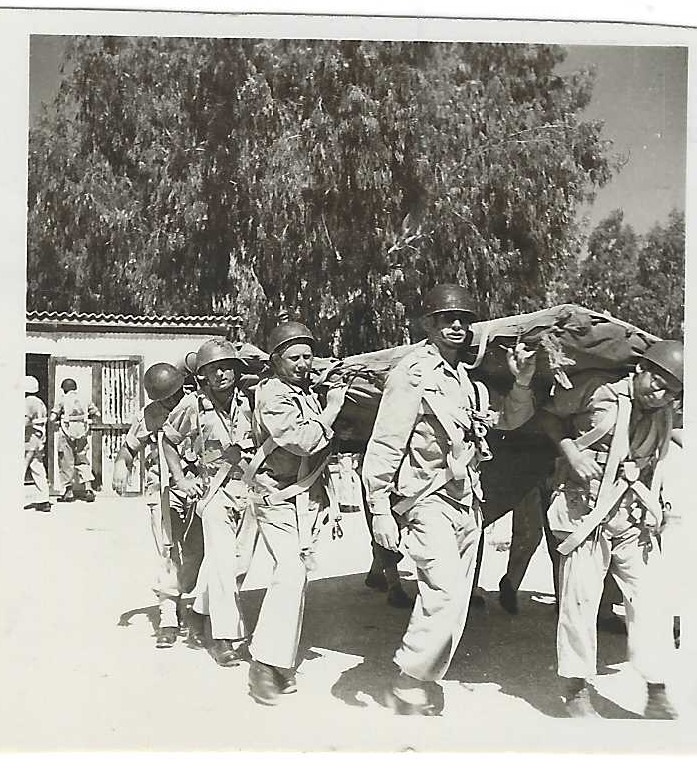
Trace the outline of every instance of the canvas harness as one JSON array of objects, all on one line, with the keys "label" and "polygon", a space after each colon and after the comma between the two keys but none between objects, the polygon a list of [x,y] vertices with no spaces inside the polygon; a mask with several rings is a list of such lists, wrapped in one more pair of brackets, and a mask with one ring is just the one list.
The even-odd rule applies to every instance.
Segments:
[{"label": "canvas harness", "polygon": [[556,549],[562,554],[567,555],[579,546],[609,515],[626,495],[631,492],[660,524],[662,519],[661,493],[663,461],[667,453],[670,435],[665,429],[650,488],[639,480],[640,468],[637,462],[629,458],[629,427],[632,405],[631,393],[617,392],[617,413],[608,412],[598,425],[579,437],[575,442],[579,450],[586,450],[609,433],[613,433],[594,507]]},{"label": "canvas harness", "polygon": [[[450,443],[450,449],[447,456],[447,463],[423,489],[414,495],[399,499],[392,507],[393,511],[401,516],[411,509],[415,504],[444,487],[449,481],[463,479],[469,475],[469,467],[476,454],[478,446],[472,442],[465,446],[462,432],[453,419],[452,413],[443,397],[435,396],[427,396],[422,388],[421,401],[428,407],[444,429]],[[489,407],[489,395],[486,386],[478,381],[472,381],[476,408],[470,417],[475,435],[486,454],[488,447],[484,440],[486,428],[479,418]]]}]

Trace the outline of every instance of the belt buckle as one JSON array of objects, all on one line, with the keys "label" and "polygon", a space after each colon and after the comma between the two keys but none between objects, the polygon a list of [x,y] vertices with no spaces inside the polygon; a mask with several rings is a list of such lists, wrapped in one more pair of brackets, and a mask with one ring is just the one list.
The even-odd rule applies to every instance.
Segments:
[{"label": "belt buckle", "polygon": [[636,462],[632,461],[626,461],[622,463],[623,475],[624,479],[630,482],[634,482],[638,480],[640,472],[640,469]]}]

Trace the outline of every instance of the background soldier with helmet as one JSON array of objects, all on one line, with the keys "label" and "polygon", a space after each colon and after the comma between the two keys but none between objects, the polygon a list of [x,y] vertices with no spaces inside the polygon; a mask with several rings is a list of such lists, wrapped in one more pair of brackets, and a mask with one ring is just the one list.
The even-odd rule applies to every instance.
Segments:
[{"label": "background soldier with helmet", "polygon": [[490,413],[485,388],[471,382],[461,358],[470,337],[470,325],[476,316],[465,288],[443,283],[434,287],[424,299],[423,321],[428,340],[402,360],[388,376],[363,464],[363,479],[367,489],[375,539],[386,548],[396,551],[399,539],[395,511],[406,530],[405,545],[417,568],[418,594],[408,627],[393,660],[399,670],[386,700],[398,713],[431,714],[439,712],[441,690],[435,683],[446,673],[462,634],[467,616],[481,530],[479,461],[491,456],[485,438],[488,427],[515,428],[532,416],[534,410],[530,382],[535,371],[534,352],[528,352],[521,346],[508,354],[508,366],[516,381],[500,405],[500,416]]},{"label": "background soldier with helmet", "polygon": [[74,484],[81,486],[84,500],[90,502],[95,500],[93,485],[94,476],[87,454],[91,422],[99,417],[99,409],[91,402],[84,403],[78,395],[76,382],[71,378],[65,378],[61,384],[62,396],[51,411],[49,418],[50,422],[59,424],[59,429],[57,446],[59,471],[59,484],[63,494],[57,498],[61,502],[70,502],[75,501]]},{"label": "background soldier with helmet", "polygon": [[315,543],[328,502],[324,479],[333,435],[332,426],[344,402],[347,387],[341,383],[329,388],[324,409],[309,383],[316,340],[307,327],[298,322],[284,322],[275,327],[268,337],[272,374],[260,382],[256,390],[253,424],[258,451],[246,477],[254,484],[259,530],[274,563],[273,574],[264,598],[250,646],[251,662],[249,677],[250,695],[261,704],[275,705],[279,695],[296,691],[295,672],[298,646],[301,632],[308,570],[313,568]]},{"label": "background soldier with helmet", "polygon": [[24,450],[24,473],[25,479],[29,474],[33,487],[33,501],[25,503],[25,509],[33,507],[38,511],[47,512],[51,511],[51,504],[49,498],[49,484],[43,459],[46,439],[47,409],[43,401],[36,395],[39,390],[39,384],[36,378],[32,376],[25,376],[25,427]]},{"label": "background soldier with helmet", "polygon": [[[204,541],[204,553],[190,618],[190,625],[197,637],[205,642],[212,657],[221,666],[239,665],[238,647],[247,636],[239,604],[238,575],[246,571],[248,560],[242,557],[250,549],[238,542],[238,533],[248,537],[247,527],[254,519],[249,507],[249,488],[242,480],[243,466],[253,453],[251,430],[251,410],[249,398],[238,386],[243,364],[231,342],[221,337],[204,342],[196,353],[193,368],[199,384],[198,390],[185,396],[172,411],[163,426],[163,449],[175,488],[197,502],[196,511],[201,519]],[[185,476],[177,448],[188,439],[197,453],[202,477],[192,481]]]},{"label": "background soldier with helmet", "polygon": [[565,680],[564,699],[569,716],[598,716],[592,705],[587,681],[596,675],[597,645],[596,618],[607,571],[614,576],[624,596],[631,662],[647,683],[646,717],[669,719],[676,715],[666,695],[664,678],[672,648],[672,613],[660,596],[661,563],[658,536],[671,510],[663,499],[661,470],[673,432],[673,406],[683,392],[683,346],[677,341],[659,341],[650,346],[641,358],[634,374],[620,379],[603,371],[576,375],[573,388],[556,394],[544,408],[544,424],[560,450],[548,514],[549,525],[560,541],[560,608],[557,635],[558,673]]},{"label": "background soldier with helmet", "polygon": [[162,437],[162,426],[170,412],[183,397],[184,373],[170,364],[162,362],[150,366],[144,375],[144,388],[150,400],[134,421],[115,460],[113,475],[113,488],[120,496],[126,492],[129,476],[136,456],[142,451],[146,454],[144,492],[150,516],[152,530],[160,562],[160,567],[154,590],[158,598],[160,618],[156,647],[165,648],[173,646],[184,619],[181,604],[181,594],[190,592],[194,587],[203,555],[203,541],[200,524],[193,513],[194,503],[182,492],[170,487],[168,470],[161,459]]}]

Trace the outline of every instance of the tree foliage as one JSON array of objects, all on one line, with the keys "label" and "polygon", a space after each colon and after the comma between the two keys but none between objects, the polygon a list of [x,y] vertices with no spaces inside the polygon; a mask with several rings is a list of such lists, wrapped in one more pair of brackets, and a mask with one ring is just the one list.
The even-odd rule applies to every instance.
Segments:
[{"label": "tree foliage", "polygon": [[625,224],[622,210],[616,210],[600,223],[589,236],[587,257],[580,263],[576,272],[569,282],[569,299],[590,308],[609,313],[663,338],[682,338],[684,315],[685,269],[685,225],[684,214],[675,210],[671,212],[665,225],[655,224],[645,236],[637,235],[629,225]]},{"label": "tree foliage", "polygon": [[513,44],[134,38],[74,38],[55,108],[30,136],[28,306],[42,309],[194,314],[233,311],[246,317],[250,337],[267,331],[281,311],[305,321],[316,331],[325,349],[343,353],[405,342],[423,290],[436,281],[458,281],[469,287],[483,317],[505,314],[544,305],[546,283],[579,251],[581,236],[575,221],[575,210],[609,179],[616,166],[600,122],[581,121],[580,114],[591,98],[592,76],[586,71],[563,77],[554,72],[565,51],[553,46]]}]

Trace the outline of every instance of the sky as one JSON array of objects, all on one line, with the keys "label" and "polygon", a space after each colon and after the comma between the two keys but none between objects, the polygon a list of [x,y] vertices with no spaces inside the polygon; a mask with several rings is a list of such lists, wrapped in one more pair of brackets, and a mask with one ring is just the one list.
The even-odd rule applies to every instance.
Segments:
[{"label": "sky", "polygon": [[[687,49],[649,46],[567,46],[567,60],[558,68],[561,74],[591,66],[596,67],[596,81],[591,102],[583,118],[603,120],[604,126],[603,137],[613,140],[613,149],[628,160],[609,185],[600,191],[593,205],[582,212],[592,227],[618,207],[623,210],[626,222],[642,235],[657,223],[665,223],[672,208],[685,210],[687,79]],[[58,83],[63,44],[60,37],[32,36],[30,56],[30,122],[35,119],[43,102],[50,102]]]}]

